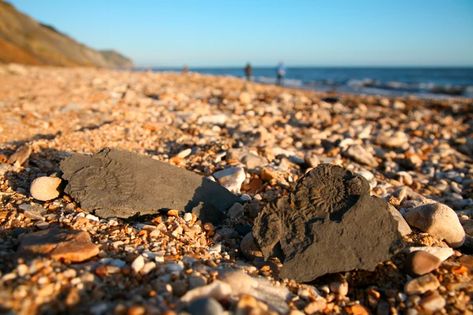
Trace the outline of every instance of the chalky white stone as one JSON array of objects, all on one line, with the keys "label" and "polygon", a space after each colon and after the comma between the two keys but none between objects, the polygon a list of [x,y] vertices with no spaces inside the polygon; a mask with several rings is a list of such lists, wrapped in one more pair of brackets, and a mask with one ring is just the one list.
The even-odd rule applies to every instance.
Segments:
[{"label": "chalky white stone", "polygon": [[241,186],[246,178],[245,172],[243,168],[239,167],[231,167],[215,172],[213,175],[219,183],[230,191],[234,193],[240,193]]},{"label": "chalky white stone", "polygon": [[39,177],[34,180],[31,184],[30,189],[30,193],[32,197],[36,199],[41,201],[45,201],[52,200],[58,197],[60,193],[59,194],[58,188],[61,183],[61,179],[56,177],[52,177],[42,176],[44,177]]}]

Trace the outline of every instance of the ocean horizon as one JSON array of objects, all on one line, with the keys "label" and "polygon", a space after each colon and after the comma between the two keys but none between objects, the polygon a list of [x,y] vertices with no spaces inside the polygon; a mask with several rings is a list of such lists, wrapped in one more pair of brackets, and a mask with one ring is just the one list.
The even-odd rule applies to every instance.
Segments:
[{"label": "ocean horizon", "polygon": [[[311,89],[321,91],[327,91],[390,96],[405,96],[412,95],[427,98],[463,97],[473,98],[473,66],[424,66],[420,67],[406,66],[399,67],[387,66],[319,66],[288,66],[283,84],[288,87]],[[189,67],[189,71],[204,74],[245,78],[244,71],[243,67]],[[252,80],[259,83],[276,84],[276,66],[254,66]],[[178,72],[183,70],[183,67],[138,67],[137,70],[168,71]]]}]

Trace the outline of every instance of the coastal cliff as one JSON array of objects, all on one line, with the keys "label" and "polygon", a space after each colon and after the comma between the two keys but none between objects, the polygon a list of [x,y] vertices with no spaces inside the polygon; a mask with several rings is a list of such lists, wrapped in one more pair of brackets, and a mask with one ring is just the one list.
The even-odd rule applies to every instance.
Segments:
[{"label": "coastal cliff", "polygon": [[12,5],[7,2],[0,0],[0,63],[17,63],[35,65],[78,66],[90,66],[110,68],[129,68],[133,66],[132,61],[128,58],[113,50],[106,50],[102,51],[93,49],[85,45],[80,43],[49,25],[43,24],[20,12]]}]

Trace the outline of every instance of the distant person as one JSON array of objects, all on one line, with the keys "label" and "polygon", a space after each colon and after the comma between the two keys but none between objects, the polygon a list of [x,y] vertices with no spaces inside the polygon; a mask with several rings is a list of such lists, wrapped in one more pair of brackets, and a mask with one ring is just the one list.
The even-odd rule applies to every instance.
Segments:
[{"label": "distant person", "polygon": [[250,63],[247,63],[244,69],[244,71],[247,81],[251,81],[252,79],[252,75],[253,71],[252,67]]},{"label": "distant person", "polygon": [[189,72],[189,68],[188,65],[184,65],[182,69],[182,74],[187,74]]},{"label": "distant person", "polygon": [[283,86],[283,82],[285,74],[286,74],[286,70],[284,65],[281,61],[278,65],[276,72],[277,78],[277,84],[281,86]]}]

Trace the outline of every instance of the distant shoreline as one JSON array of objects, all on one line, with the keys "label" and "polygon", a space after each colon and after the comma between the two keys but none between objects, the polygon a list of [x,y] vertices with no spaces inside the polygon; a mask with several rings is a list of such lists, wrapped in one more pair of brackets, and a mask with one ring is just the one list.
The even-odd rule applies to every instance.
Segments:
[{"label": "distant shoreline", "polygon": [[[288,67],[285,82],[285,87],[306,89],[324,92],[345,93],[361,95],[372,95],[388,97],[406,97],[413,96],[425,99],[473,98],[473,67],[340,67]],[[235,67],[193,67],[188,71],[203,74],[221,76],[228,76],[245,79],[243,69]],[[253,72],[253,83],[276,84],[275,67],[254,67]],[[134,71],[175,72],[181,72],[183,68],[163,67],[154,67],[150,68],[136,67]]]}]

